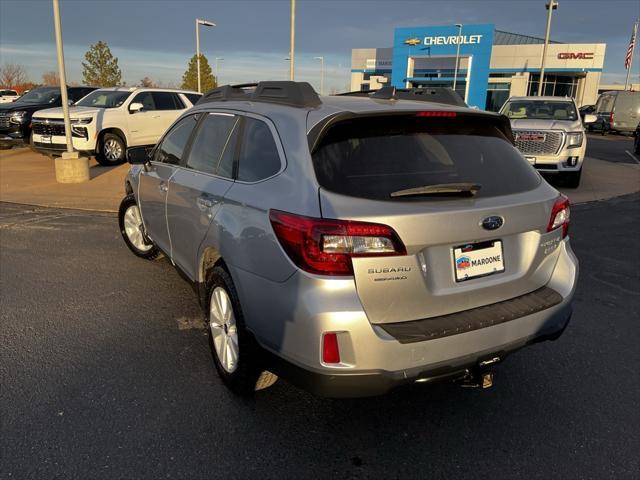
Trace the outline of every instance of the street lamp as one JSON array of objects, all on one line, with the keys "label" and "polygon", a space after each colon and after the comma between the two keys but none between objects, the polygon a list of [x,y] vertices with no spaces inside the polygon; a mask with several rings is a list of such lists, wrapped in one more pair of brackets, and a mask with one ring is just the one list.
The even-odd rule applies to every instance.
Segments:
[{"label": "street lamp", "polygon": [[64,122],[64,126],[66,141],[66,151],[62,152],[61,157],[55,160],[55,167],[56,181],[60,183],[80,183],[89,180],[89,172],[88,159],[84,158],[80,158],[78,152],[74,152],[71,131],[71,125],[69,113],[69,108],[63,47],[59,6],[59,0],[53,0],[54,27],[57,53],[58,72],[60,80],[60,88]]},{"label": "street lamp", "polygon": [[295,76],[294,68],[295,66],[295,20],[296,4],[296,0],[291,0],[291,10],[290,43],[290,50],[289,54],[290,66],[290,80],[294,82]]},{"label": "street lamp", "polygon": [[215,57],[215,65],[216,79],[217,85],[220,85],[220,83],[219,76],[220,78],[219,71],[219,61],[224,61],[224,58],[220,57]]},{"label": "street lamp", "polygon": [[200,63],[200,51],[199,30],[199,26],[202,25],[210,27],[216,26],[216,24],[210,21],[199,19],[195,19],[196,39],[196,46],[197,68],[197,72],[198,92],[201,93],[201,84]]},{"label": "street lamp", "polygon": [[549,40],[551,24],[552,14],[553,10],[557,9],[559,4],[557,0],[550,0],[550,3],[545,4],[548,11],[547,23],[546,28],[545,38],[542,55],[540,72],[539,79],[538,91],[537,95],[540,96],[542,95],[544,79],[544,75],[546,55]]},{"label": "street lamp", "polygon": [[320,91],[320,95],[323,95],[324,89],[324,57],[322,56],[317,56],[313,58],[321,61],[321,72]]},{"label": "street lamp", "polygon": [[453,88],[454,92],[456,90],[458,70],[459,68],[460,43],[461,40],[462,24],[455,24],[456,27],[458,27],[457,47],[455,65],[454,73]]}]

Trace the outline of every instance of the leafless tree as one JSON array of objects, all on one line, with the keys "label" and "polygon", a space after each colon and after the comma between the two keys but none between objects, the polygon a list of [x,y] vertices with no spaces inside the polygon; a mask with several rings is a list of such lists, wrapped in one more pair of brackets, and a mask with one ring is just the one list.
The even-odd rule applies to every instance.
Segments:
[{"label": "leafless tree", "polygon": [[44,85],[51,86],[55,86],[60,85],[60,79],[57,71],[49,71],[45,72],[42,76],[43,82]]},{"label": "leafless tree", "polygon": [[6,88],[11,88],[18,85],[25,83],[27,79],[26,71],[22,65],[14,64],[4,64],[0,69],[0,85]]},{"label": "leafless tree", "polygon": [[141,87],[150,88],[157,88],[159,85],[150,78],[146,76],[144,78],[140,80],[140,85]]}]

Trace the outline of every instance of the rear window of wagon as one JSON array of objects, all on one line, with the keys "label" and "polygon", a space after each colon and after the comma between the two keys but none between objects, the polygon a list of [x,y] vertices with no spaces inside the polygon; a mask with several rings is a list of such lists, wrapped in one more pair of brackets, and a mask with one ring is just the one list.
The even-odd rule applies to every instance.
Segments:
[{"label": "rear window of wagon", "polygon": [[354,197],[378,200],[403,201],[422,201],[439,198],[435,196],[390,197],[392,192],[429,185],[470,182],[482,186],[476,197],[486,197],[513,194],[533,189],[541,182],[540,177],[505,136],[490,117],[458,115],[454,117],[421,117],[413,115],[356,117],[331,126],[313,153],[313,165],[320,186],[330,191]]}]

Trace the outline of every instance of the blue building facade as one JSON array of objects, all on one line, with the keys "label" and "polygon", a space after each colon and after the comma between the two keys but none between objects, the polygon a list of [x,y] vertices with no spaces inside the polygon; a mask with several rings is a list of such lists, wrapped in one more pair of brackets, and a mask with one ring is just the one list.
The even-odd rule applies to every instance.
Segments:
[{"label": "blue building facade", "polygon": [[401,88],[420,85],[432,86],[444,84],[451,85],[456,70],[455,61],[459,46],[458,72],[456,79],[456,90],[463,94],[468,104],[485,106],[495,25],[491,24],[479,24],[477,25],[466,25],[461,28],[454,26],[443,26],[396,28],[394,35],[391,85]]}]

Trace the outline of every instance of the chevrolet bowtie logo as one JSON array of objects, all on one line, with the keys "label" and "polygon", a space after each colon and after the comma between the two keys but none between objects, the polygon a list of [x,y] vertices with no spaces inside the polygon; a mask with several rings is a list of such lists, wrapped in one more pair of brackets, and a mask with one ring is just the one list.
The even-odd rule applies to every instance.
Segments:
[{"label": "chevrolet bowtie logo", "polygon": [[421,40],[418,38],[412,38],[405,40],[404,43],[405,44],[412,46],[413,46],[417,45],[421,43]]}]

